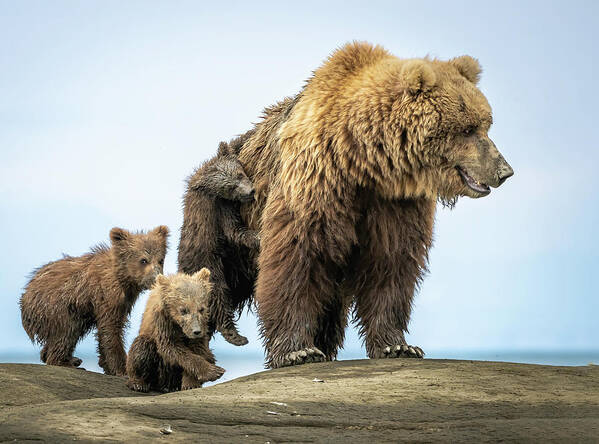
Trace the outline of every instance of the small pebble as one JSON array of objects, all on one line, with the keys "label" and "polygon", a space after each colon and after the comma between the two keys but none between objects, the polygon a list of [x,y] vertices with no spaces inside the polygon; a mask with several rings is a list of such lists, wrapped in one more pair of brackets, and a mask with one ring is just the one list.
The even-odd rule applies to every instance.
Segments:
[{"label": "small pebble", "polygon": [[168,435],[172,433],[173,431],[170,425],[171,424],[166,424],[160,429],[160,433],[166,435]]}]

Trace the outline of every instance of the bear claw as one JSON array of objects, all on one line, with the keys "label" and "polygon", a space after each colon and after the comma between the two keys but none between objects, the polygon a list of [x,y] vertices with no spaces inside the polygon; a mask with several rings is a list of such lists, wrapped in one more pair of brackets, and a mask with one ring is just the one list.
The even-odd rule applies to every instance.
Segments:
[{"label": "bear claw", "polygon": [[149,384],[147,384],[137,381],[133,381],[129,380],[128,382],[127,380],[127,385],[130,389],[134,391],[147,393],[149,390]]},{"label": "bear claw", "polygon": [[379,358],[423,358],[425,353],[423,351],[420,347],[407,345],[406,343],[401,345],[387,346],[379,353],[374,357]]},{"label": "bear claw", "polygon": [[284,356],[281,361],[281,367],[299,365],[307,363],[318,362],[322,362],[326,360],[326,356],[317,347],[312,347],[289,353]]}]

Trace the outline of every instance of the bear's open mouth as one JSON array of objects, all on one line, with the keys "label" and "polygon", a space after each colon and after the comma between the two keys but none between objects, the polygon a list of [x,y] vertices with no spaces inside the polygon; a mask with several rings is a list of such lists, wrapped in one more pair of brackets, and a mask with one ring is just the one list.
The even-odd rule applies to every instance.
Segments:
[{"label": "bear's open mouth", "polygon": [[483,183],[477,181],[466,172],[466,170],[459,166],[456,167],[464,182],[469,188],[478,193],[482,195],[488,195],[491,191],[489,186]]}]

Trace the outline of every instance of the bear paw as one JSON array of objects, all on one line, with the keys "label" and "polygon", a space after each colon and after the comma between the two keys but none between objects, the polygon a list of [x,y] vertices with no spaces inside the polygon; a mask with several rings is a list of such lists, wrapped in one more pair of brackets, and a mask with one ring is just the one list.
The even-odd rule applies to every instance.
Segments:
[{"label": "bear paw", "polygon": [[283,367],[287,366],[300,365],[308,363],[318,362],[322,362],[326,360],[326,357],[322,351],[315,347],[311,348],[308,348],[293,352],[287,354],[282,357],[280,366]]},{"label": "bear paw", "polygon": [[242,346],[248,344],[248,339],[245,337],[241,335],[236,331],[232,330],[225,330],[221,332],[221,333],[225,340],[230,343],[237,346]]},{"label": "bear paw", "polygon": [[375,352],[374,358],[424,358],[424,352],[420,347],[403,344],[399,345],[388,346]]},{"label": "bear paw", "polygon": [[129,379],[127,382],[127,386],[132,390],[134,391],[146,393],[148,392],[150,388],[149,384],[139,380],[133,380]]},{"label": "bear paw", "polygon": [[218,379],[225,373],[225,369],[221,367],[214,365],[212,365],[208,370],[202,379],[202,382],[209,382],[214,381]]},{"label": "bear paw", "polygon": [[74,367],[78,367],[82,364],[82,360],[80,358],[76,357],[71,357],[70,360],[70,365],[72,365]]}]

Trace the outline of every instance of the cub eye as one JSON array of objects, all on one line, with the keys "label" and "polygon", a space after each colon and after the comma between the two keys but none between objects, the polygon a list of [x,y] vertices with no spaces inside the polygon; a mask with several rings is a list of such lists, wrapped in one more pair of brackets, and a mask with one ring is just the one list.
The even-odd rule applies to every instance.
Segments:
[{"label": "cub eye", "polygon": [[140,262],[143,266],[144,265],[148,264],[148,263],[147,259],[143,258],[145,259],[141,259]]},{"label": "cub eye", "polygon": [[185,315],[189,313],[188,309],[186,308],[181,308],[180,311],[181,315]]},{"label": "cub eye", "polygon": [[199,309],[199,313],[202,314],[203,314],[205,310],[203,307]]},{"label": "cub eye", "polygon": [[159,262],[160,265],[162,266],[164,264],[164,260],[162,258]]}]

